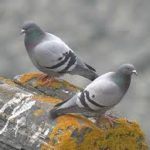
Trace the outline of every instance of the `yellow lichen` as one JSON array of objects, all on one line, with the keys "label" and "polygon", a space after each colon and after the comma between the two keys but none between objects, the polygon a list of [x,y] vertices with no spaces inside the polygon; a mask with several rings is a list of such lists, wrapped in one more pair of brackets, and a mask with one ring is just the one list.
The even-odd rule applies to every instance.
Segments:
[{"label": "yellow lichen", "polygon": [[136,122],[130,122],[125,119],[116,119],[116,123],[115,121],[113,128],[106,119],[102,119],[101,122],[101,127],[99,128],[95,126],[92,122],[82,117],[71,115],[65,115],[60,117],[56,120],[56,124],[54,127],[52,131],[49,135],[49,139],[48,143],[41,146],[41,150],[148,150],[148,148],[146,144],[144,135],[139,126]]},{"label": "yellow lichen", "polygon": [[69,82],[63,80],[53,79],[52,82],[51,80],[49,84],[45,84],[43,81],[39,80],[38,79],[35,86],[43,86],[50,87],[54,89],[64,88],[65,90],[65,88],[71,91],[75,91],[79,90],[79,88],[75,86],[74,85],[69,83]]},{"label": "yellow lichen", "polygon": [[[90,121],[84,118],[79,116],[69,115],[64,115],[66,116],[62,116],[57,119],[57,125],[53,130],[52,134],[49,135],[49,138],[53,140],[55,140],[56,135],[57,137],[57,138],[60,144],[54,147],[53,142],[48,143],[48,145],[44,145],[42,146],[42,150],[47,149],[47,150],[52,148],[53,147],[59,150],[62,150],[63,147],[67,147],[66,148],[65,150],[72,150],[76,149],[76,145],[77,147],[75,140],[72,138],[69,139],[70,136],[71,138],[72,131],[76,129],[77,127],[79,130],[82,129],[84,127],[95,127],[93,123]],[[59,130],[65,131],[62,133],[64,134],[59,134]],[[68,148],[67,143],[70,145],[71,145],[71,147],[69,146]],[[81,123],[79,120],[80,120],[84,121]],[[81,125],[82,124],[82,127]]]},{"label": "yellow lichen", "polygon": [[41,116],[46,112],[42,109],[38,109],[36,110],[32,113],[36,116]]},{"label": "yellow lichen", "polygon": [[5,77],[0,77],[0,80],[9,85],[16,86],[16,85],[12,80],[4,78]]},{"label": "yellow lichen", "polygon": [[37,80],[37,82],[36,86],[41,86],[52,87],[53,89],[57,89],[63,87],[62,81],[56,80],[57,79],[53,79],[49,82],[51,83],[45,84],[46,83],[40,80]]},{"label": "yellow lichen", "polygon": [[42,74],[38,72],[29,72],[31,73],[27,73],[20,76],[19,81],[21,84],[27,84],[25,83],[31,80],[40,76]]},{"label": "yellow lichen", "polygon": [[24,74],[19,77],[18,82],[24,85],[25,84],[29,82],[27,81],[30,81],[34,79],[35,79],[33,83],[32,81],[32,86],[35,87],[39,86],[46,87],[50,87],[54,89],[62,88],[67,89],[71,91],[76,91],[80,90],[80,88],[75,86],[74,85],[69,83],[69,82],[63,80],[55,79],[52,80],[52,82],[51,80],[49,84],[47,84],[41,80],[37,79],[43,74],[39,72],[32,72]]},{"label": "yellow lichen", "polygon": [[47,102],[53,104],[51,103],[56,104],[58,103],[63,101],[62,100],[54,97],[42,95],[34,95],[32,98],[32,99],[37,100],[43,102]]}]

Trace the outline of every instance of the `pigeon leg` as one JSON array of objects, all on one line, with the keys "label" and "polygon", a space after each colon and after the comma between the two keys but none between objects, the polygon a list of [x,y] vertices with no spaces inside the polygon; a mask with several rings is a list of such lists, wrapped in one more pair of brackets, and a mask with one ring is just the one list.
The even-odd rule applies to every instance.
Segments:
[{"label": "pigeon leg", "polygon": [[54,79],[55,78],[51,76],[51,78],[49,75],[45,74],[41,74],[38,79],[39,80],[41,80],[44,84],[49,86]]},{"label": "pigeon leg", "polygon": [[44,81],[45,80],[49,77],[47,74],[41,74],[38,78],[38,80]]},{"label": "pigeon leg", "polygon": [[95,123],[97,127],[100,127],[100,123],[101,117],[95,117]]},{"label": "pigeon leg", "polygon": [[[106,114],[105,113],[104,118],[108,120],[108,121],[112,127],[114,126],[114,122],[116,122],[116,117],[115,117],[110,114]],[[101,123],[102,116],[97,116],[99,117],[94,117],[96,126],[99,127],[100,127]]]},{"label": "pigeon leg", "polygon": [[108,114],[105,114],[104,116],[107,120],[108,118],[108,120],[112,127],[113,127],[115,120],[116,122],[116,117],[112,116]]},{"label": "pigeon leg", "polygon": [[50,86],[52,82],[54,79],[54,77],[48,77],[43,83],[48,86]]}]

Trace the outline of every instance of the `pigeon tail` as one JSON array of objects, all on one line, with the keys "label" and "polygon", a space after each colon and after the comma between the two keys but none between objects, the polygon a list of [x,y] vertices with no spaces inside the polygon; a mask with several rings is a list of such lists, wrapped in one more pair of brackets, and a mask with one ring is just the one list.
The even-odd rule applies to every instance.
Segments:
[{"label": "pigeon tail", "polygon": [[100,76],[95,72],[91,71],[93,70],[86,69],[84,69],[78,73],[80,75],[92,81],[96,79],[96,78]]},{"label": "pigeon tail", "polygon": [[50,117],[49,115],[50,119],[50,120],[54,120],[58,117],[62,115],[68,114],[71,113],[80,113],[84,112],[84,109],[82,108],[77,107],[79,106],[71,106],[73,107],[63,108],[64,109],[55,108],[50,111]]},{"label": "pigeon tail", "polygon": [[95,72],[97,71],[91,66],[86,63],[85,62],[86,67],[91,70]]},{"label": "pigeon tail", "polygon": [[71,70],[73,71],[69,73],[72,74],[74,74],[82,76],[92,81],[96,79],[96,78],[100,76],[95,72],[94,68],[90,67],[87,67],[87,64],[86,67],[79,64],[77,64],[77,66],[73,69],[75,70]]},{"label": "pigeon tail", "polygon": [[[96,79],[98,76],[99,75],[94,72],[90,72],[92,73],[87,74],[87,78],[92,81]],[[86,77],[86,75],[83,76]]]},{"label": "pigeon tail", "polygon": [[59,116],[56,109],[52,109],[49,113],[49,116],[50,120],[54,120]]}]

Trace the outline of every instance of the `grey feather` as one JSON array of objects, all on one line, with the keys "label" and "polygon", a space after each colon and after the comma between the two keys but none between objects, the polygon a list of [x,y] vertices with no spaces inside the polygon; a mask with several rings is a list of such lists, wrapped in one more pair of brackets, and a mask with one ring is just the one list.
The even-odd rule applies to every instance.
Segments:
[{"label": "grey feather", "polygon": [[80,92],[70,99],[57,105],[49,114],[55,118],[61,115],[63,115],[69,113],[79,113],[85,116],[90,117],[95,117],[103,115],[106,111],[110,109],[116,105],[121,101],[128,89],[130,84],[131,79],[131,75],[135,72],[134,66],[130,64],[124,64],[115,72],[110,72],[100,76],[91,83],[81,92]]},{"label": "grey feather", "polygon": [[39,26],[32,22],[28,22],[30,23],[25,23],[22,28],[24,30],[25,36],[25,41],[24,39],[26,49],[34,65],[41,71],[50,76],[60,76],[67,73],[70,74],[75,75],[79,75],[89,79],[89,80],[93,80],[98,77],[98,76],[94,68],[87,64],[81,61],[69,46],[66,44],[58,37],[52,34],[43,31]]},{"label": "grey feather", "polygon": [[72,97],[72,98],[57,104],[58,105],[54,105],[56,106],[50,111],[50,119],[52,120],[58,117],[59,116],[69,112],[72,113],[78,111],[76,110],[81,108],[77,107],[76,102],[76,100],[78,96],[76,93],[76,95]]}]

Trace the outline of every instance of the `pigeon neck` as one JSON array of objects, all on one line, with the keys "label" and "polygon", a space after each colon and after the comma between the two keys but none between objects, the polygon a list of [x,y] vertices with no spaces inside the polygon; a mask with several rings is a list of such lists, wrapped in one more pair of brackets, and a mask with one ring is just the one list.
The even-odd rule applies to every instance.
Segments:
[{"label": "pigeon neck", "polygon": [[45,34],[42,30],[37,30],[39,31],[34,31],[30,33],[26,33],[25,38],[25,45],[28,50],[33,48],[34,47],[40,42],[42,42],[40,41],[44,38]]},{"label": "pigeon neck", "polygon": [[114,79],[114,80],[119,87],[120,87],[124,94],[126,92],[129,87],[131,80],[131,75],[129,75],[123,74],[119,72],[115,74]]}]

